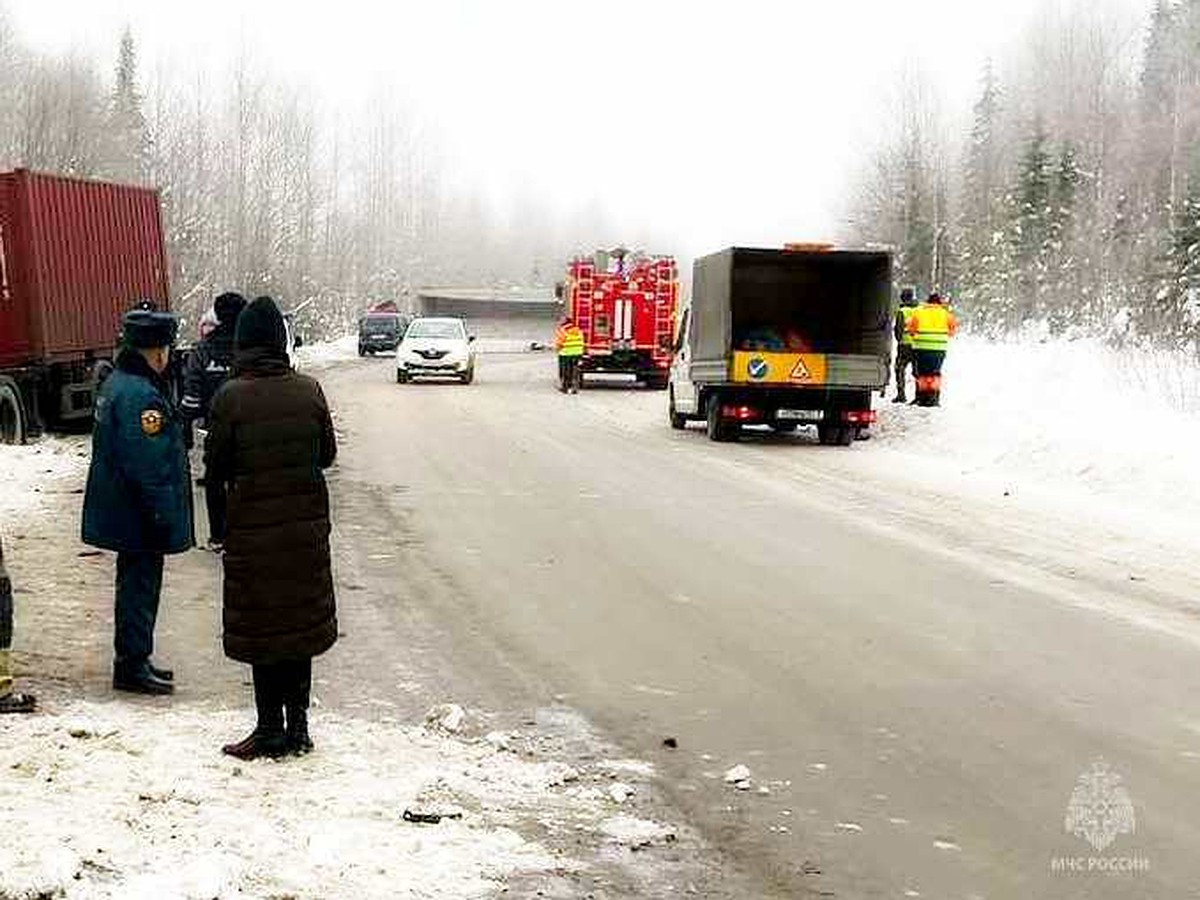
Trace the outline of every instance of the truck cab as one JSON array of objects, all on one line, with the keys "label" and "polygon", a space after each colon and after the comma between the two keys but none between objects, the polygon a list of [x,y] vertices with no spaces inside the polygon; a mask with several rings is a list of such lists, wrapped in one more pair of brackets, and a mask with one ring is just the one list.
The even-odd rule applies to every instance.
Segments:
[{"label": "truck cab", "polygon": [[877,251],[845,251],[808,247],[797,249],[732,248],[695,261],[692,299],[681,315],[669,382],[669,413],[672,426],[680,430],[693,420],[704,421],[711,440],[735,440],[747,426],[766,426],[778,432],[792,432],[802,426],[815,426],[822,444],[846,445],[876,418],[871,406],[872,393],[885,388],[889,375],[892,305],[890,253]]}]

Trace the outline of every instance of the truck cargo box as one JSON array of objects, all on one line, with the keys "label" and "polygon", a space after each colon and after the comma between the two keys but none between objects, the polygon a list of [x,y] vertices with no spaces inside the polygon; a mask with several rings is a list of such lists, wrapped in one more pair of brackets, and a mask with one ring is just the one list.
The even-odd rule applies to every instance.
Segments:
[{"label": "truck cargo box", "polygon": [[883,387],[887,380],[892,309],[890,256],[887,252],[732,248],[696,261],[691,309],[694,322],[690,331],[693,374],[702,379],[764,384],[800,383],[839,386]]},{"label": "truck cargo box", "polygon": [[119,332],[121,317],[138,299],[152,299],[160,309],[168,308],[168,274],[157,191],[141,188],[75,180],[19,170],[0,175],[0,369],[38,364],[65,363],[110,353]]}]

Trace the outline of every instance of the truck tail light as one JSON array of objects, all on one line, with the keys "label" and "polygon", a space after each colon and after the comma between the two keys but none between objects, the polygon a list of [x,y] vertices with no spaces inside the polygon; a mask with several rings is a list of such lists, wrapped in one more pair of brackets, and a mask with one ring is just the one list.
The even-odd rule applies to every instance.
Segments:
[{"label": "truck tail light", "polygon": [[873,410],[852,410],[843,412],[843,421],[849,424],[867,425],[877,422],[877,413]]},{"label": "truck tail light", "polygon": [[722,417],[728,419],[733,419],[739,421],[747,421],[760,418],[760,412],[755,408],[745,405],[724,405],[722,408]]}]

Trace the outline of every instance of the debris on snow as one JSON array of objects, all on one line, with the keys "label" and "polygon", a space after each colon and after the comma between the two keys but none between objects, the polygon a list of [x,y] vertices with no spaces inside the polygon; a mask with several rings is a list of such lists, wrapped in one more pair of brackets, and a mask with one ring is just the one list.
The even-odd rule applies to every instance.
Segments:
[{"label": "debris on snow", "polygon": [[608,793],[612,800],[618,804],[623,804],[637,792],[633,787],[621,782],[617,782],[610,786]]},{"label": "debris on snow", "polygon": [[564,763],[558,762],[553,762],[548,765],[549,773],[548,786],[555,787],[566,785],[578,781],[580,777],[580,773],[573,767]]},{"label": "debris on snow", "polygon": [[731,768],[724,773],[724,781],[739,790],[750,790],[753,785],[752,774],[749,768],[742,763]]},{"label": "debris on snow", "polygon": [[601,832],[614,841],[635,850],[645,849],[653,845],[674,843],[677,839],[676,830],[656,822],[618,814],[606,820],[600,826]]},{"label": "debris on snow", "polygon": [[404,821],[416,824],[439,824],[444,820],[461,820],[463,816],[462,810],[450,810],[436,811],[420,810],[416,811],[406,808],[402,815]]},{"label": "debris on snow", "polygon": [[426,726],[433,730],[456,735],[462,728],[466,719],[466,712],[460,705],[452,703],[446,703],[434,707],[427,713],[425,721]]}]

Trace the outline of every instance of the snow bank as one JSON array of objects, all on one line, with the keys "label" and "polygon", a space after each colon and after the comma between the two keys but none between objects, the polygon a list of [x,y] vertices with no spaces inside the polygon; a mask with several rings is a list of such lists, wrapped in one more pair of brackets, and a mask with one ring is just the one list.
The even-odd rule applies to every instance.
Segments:
[{"label": "snow bank", "polygon": [[[556,822],[574,821],[601,834],[609,811],[604,803],[556,787],[554,766],[422,731],[325,715],[315,716],[312,729],[318,751],[301,759],[244,763],[219,755],[219,743],[242,737],[250,717],[246,711],[212,711],[199,707],[80,702],[61,715],[12,718],[5,725],[0,751],[5,821],[12,824],[0,842],[0,897],[61,896],[66,898],[399,897],[476,897],[492,893],[507,875],[571,868],[572,863],[523,838],[512,828],[523,816],[550,812]],[[424,826],[403,821],[404,810],[436,808],[462,811],[462,818]],[[651,826],[625,822],[617,838],[647,840],[660,836]]]},{"label": "snow bank", "polygon": [[[82,487],[81,480],[88,464],[89,446],[86,438],[48,439],[25,446],[0,445],[0,527],[10,526],[18,514],[44,507],[47,492],[55,490],[70,490]],[[64,484],[69,479],[74,479],[78,484]]]},{"label": "snow bank", "polygon": [[357,335],[352,333],[333,340],[303,345],[295,351],[296,363],[301,370],[308,368],[321,368],[340,362],[358,358]]},{"label": "snow bank", "polygon": [[1095,341],[1051,341],[1043,343],[995,343],[964,337],[952,346],[944,374],[943,408],[929,409],[884,405],[872,448],[888,447],[904,455],[909,470],[986,477],[1015,486],[1024,483],[1059,492],[1082,492],[1149,510],[1184,512],[1200,503],[1200,467],[1195,464],[1195,448],[1200,445],[1200,365],[1177,356],[1115,350]]}]

